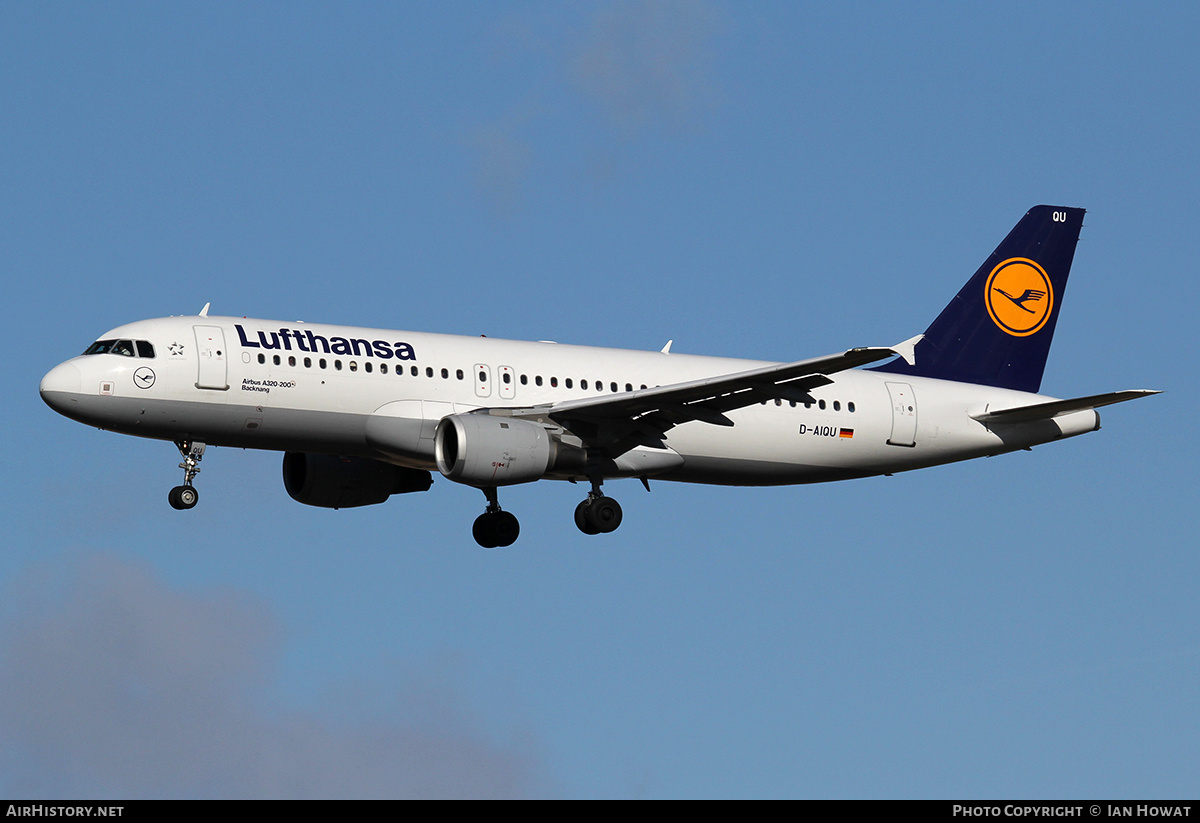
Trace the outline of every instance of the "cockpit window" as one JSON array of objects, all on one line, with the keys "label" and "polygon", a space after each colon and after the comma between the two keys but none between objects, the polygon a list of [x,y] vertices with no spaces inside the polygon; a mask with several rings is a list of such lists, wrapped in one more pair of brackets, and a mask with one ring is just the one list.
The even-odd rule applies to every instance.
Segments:
[{"label": "cockpit window", "polygon": [[106,354],[110,353],[130,357],[155,358],[155,351],[153,345],[148,341],[117,340],[109,339],[96,341],[84,351],[83,355]]}]

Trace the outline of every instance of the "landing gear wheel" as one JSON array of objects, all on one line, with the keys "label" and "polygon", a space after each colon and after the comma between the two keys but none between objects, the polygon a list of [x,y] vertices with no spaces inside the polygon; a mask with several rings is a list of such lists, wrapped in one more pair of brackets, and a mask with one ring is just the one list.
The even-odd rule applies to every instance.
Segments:
[{"label": "landing gear wheel", "polygon": [[512,545],[519,536],[520,528],[518,519],[511,512],[501,511],[494,514],[493,531],[499,547],[506,547]]},{"label": "landing gear wheel", "polygon": [[200,471],[198,465],[205,452],[206,444],[199,441],[182,440],[174,442],[184,459],[178,466],[185,472],[183,485],[173,488],[169,493],[168,499],[171,506],[178,510],[187,510],[192,508],[198,503],[198,492],[191,483]]},{"label": "landing gear wheel", "polygon": [[587,514],[588,520],[598,533],[610,533],[616,530],[621,523],[623,514],[620,506],[615,499],[607,497],[598,497],[592,501]]},{"label": "landing gear wheel", "polygon": [[187,485],[175,487],[171,490],[168,497],[170,505],[177,510],[187,510],[192,508],[198,503],[198,492],[193,486]]},{"label": "landing gear wheel", "polygon": [[575,511],[575,522],[578,528],[585,534],[592,535],[613,532],[618,528],[622,520],[622,510],[616,500],[603,496],[590,497],[579,504]]},{"label": "landing gear wheel", "polygon": [[498,547],[494,533],[492,524],[493,518],[492,513],[485,513],[476,518],[473,525],[472,533],[475,540],[482,548],[491,549]]},{"label": "landing gear wheel", "polygon": [[585,499],[579,503],[575,511],[574,516],[575,523],[581,532],[588,535],[594,535],[600,532],[590,523],[588,515],[591,501],[590,499]]},{"label": "landing gear wheel", "polygon": [[480,546],[486,549],[509,546],[516,541],[520,531],[519,522],[513,514],[501,510],[498,502],[496,487],[481,487],[488,501],[486,511],[476,519],[473,525],[473,537]]},{"label": "landing gear wheel", "polygon": [[517,540],[520,531],[519,522],[515,515],[505,511],[497,511],[483,513],[475,521],[473,527],[473,537],[480,546],[487,549],[510,546]]}]

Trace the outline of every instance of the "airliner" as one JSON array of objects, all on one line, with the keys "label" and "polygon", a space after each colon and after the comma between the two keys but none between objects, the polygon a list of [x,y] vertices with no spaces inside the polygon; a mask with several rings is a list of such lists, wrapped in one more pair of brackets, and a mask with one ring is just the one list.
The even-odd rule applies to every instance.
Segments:
[{"label": "airliner", "polygon": [[1098,408],[1159,392],[1135,389],[1063,400],[1038,393],[1085,213],[1083,209],[1041,205],[1029,210],[923,334],[894,346],[856,348],[810,359],[781,363],[688,355],[669,351],[639,351],[207,315],[208,305],[197,315],[144,320],[117,327],[44,376],[39,393],[52,409],[77,421],[106,430],[173,442],[182,454],[183,484],[170,490],[169,503],[181,511],[196,506],[198,466],[208,445],[281,451],[284,489],[299,503],[335,509],[382,503],[391,496],[429,490],[434,473],[483,491],[487,508],[474,522],[473,537],[485,549],[511,545],[519,537],[519,520],[499,504],[498,488],[547,478],[588,483],[590,490],[573,512],[576,526],[587,535],[613,532],[622,522],[622,507],[601,490],[607,479],[636,478],[649,490],[649,480],[748,486],[816,483],[882,475],[1010,452],[1098,430]]}]

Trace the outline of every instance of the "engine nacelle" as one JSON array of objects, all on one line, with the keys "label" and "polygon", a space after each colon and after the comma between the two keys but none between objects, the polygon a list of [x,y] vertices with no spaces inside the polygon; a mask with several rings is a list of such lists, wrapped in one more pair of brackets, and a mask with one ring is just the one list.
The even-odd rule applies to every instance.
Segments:
[{"label": "engine nacelle", "polygon": [[432,484],[431,472],[401,467],[365,458],[305,453],[286,453],[283,459],[283,478],[286,491],[295,501],[308,505],[336,509],[383,503],[390,495],[428,490]]},{"label": "engine nacelle", "polygon": [[543,426],[533,422],[485,414],[458,414],[443,418],[437,428],[434,445],[437,467],[444,476],[457,482],[478,487],[501,486],[535,481],[546,475],[549,470],[563,463],[583,464],[583,450],[568,448],[550,434]]}]

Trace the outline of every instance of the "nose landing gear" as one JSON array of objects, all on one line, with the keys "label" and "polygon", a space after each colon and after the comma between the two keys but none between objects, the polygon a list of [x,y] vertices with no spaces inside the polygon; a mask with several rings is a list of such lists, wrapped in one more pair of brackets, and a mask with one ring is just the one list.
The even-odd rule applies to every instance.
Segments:
[{"label": "nose landing gear", "polygon": [[177,510],[187,510],[192,508],[198,503],[198,491],[191,483],[200,470],[198,465],[202,458],[205,450],[205,443],[198,441],[185,441],[175,442],[184,460],[178,465],[185,473],[183,485],[175,487],[169,492],[168,498],[170,505]]}]

